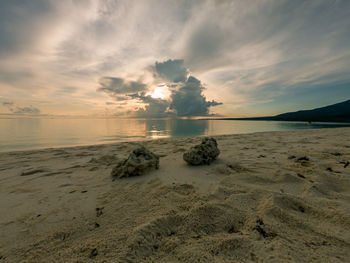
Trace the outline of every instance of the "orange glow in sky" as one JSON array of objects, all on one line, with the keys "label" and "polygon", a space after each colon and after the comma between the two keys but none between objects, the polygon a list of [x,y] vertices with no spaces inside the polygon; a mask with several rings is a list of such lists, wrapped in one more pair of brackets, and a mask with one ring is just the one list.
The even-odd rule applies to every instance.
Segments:
[{"label": "orange glow in sky", "polygon": [[159,86],[155,88],[154,88],[152,92],[146,95],[150,95],[153,98],[166,99],[170,96],[170,92],[167,86],[165,85],[163,86]]}]

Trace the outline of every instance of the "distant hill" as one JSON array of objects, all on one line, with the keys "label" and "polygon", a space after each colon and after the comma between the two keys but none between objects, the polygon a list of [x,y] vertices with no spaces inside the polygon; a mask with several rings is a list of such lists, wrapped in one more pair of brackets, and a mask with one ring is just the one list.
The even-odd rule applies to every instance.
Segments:
[{"label": "distant hill", "polygon": [[272,117],[273,120],[294,121],[310,121],[333,122],[350,122],[350,100],[348,100],[343,102],[323,107],[310,110],[303,110],[299,111],[280,114]]},{"label": "distant hill", "polygon": [[350,100],[348,100],[343,102],[323,107],[310,110],[302,110],[294,112],[290,112],[268,117],[263,117],[241,118],[218,118],[224,120],[265,120],[288,121],[308,121],[331,122],[350,122]]}]

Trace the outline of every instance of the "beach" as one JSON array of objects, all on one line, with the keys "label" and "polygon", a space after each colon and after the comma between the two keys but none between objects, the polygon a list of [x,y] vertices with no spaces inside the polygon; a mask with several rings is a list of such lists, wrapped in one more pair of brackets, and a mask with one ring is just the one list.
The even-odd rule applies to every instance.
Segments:
[{"label": "beach", "polygon": [[[258,133],[214,136],[221,152],[217,159],[209,165],[191,166],[183,162],[183,153],[200,142],[202,137],[176,138],[86,146],[0,153],[0,262],[220,262],[350,262],[350,127],[329,129]],[[117,162],[127,157],[131,151],[140,146],[144,146],[160,157],[159,169],[150,171],[142,176],[123,178],[112,180],[110,173]]]}]

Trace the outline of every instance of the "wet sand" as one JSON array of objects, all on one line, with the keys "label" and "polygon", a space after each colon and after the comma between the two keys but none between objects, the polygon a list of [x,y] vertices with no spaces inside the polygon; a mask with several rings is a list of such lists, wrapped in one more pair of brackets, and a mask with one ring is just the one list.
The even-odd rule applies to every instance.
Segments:
[{"label": "wet sand", "polygon": [[[350,128],[308,130],[215,136],[222,154],[210,165],[194,167],[187,165],[182,159],[183,152],[201,141],[200,137],[158,140],[19,152],[0,153],[0,262],[326,262],[350,262]],[[152,171],[143,176],[113,180],[109,174],[117,161],[127,157],[132,150],[141,144],[160,156],[160,169]]]}]

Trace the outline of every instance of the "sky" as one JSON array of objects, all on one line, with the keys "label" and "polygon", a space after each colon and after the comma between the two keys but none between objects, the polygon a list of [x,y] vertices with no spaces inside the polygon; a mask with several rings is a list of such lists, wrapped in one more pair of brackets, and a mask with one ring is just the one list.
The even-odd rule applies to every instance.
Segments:
[{"label": "sky", "polygon": [[88,116],[111,117],[168,117],[219,116],[242,117],[275,115],[284,112],[320,107],[350,99],[350,0],[232,0],[195,0],[141,0],[0,0],[0,115],[27,116]]}]

